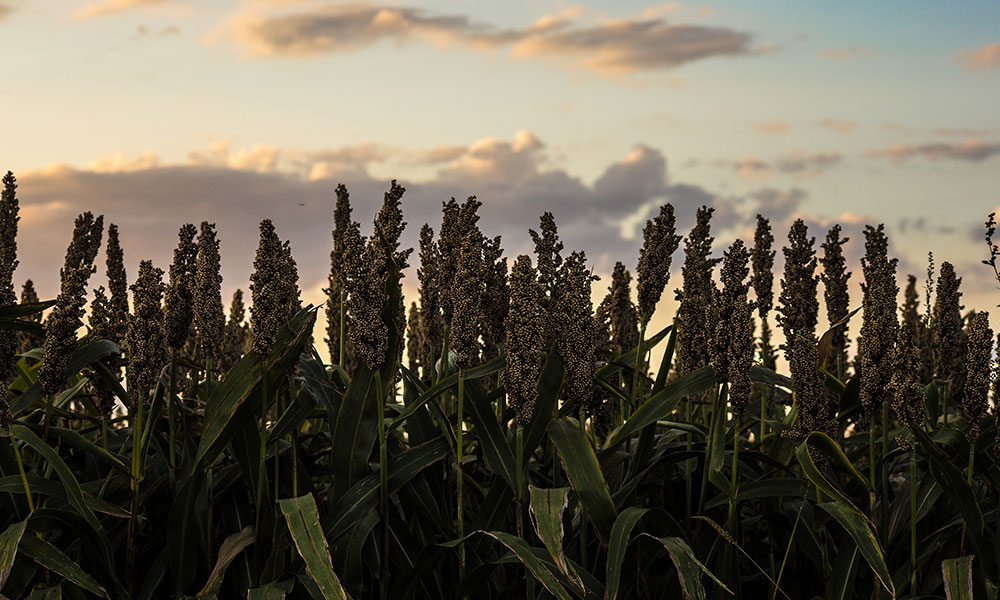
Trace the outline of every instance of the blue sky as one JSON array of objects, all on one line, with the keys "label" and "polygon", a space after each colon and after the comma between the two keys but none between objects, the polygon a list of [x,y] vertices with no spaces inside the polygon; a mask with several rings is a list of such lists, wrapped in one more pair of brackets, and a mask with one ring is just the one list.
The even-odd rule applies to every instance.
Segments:
[{"label": "blue sky", "polygon": [[54,272],[75,214],[90,208],[120,223],[129,263],[148,257],[166,267],[177,228],[184,221],[219,220],[227,291],[245,285],[259,218],[272,217],[300,258],[304,288],[318,294],[325,270],[334,185],[343,180],[355,191],[355,219],[368,223],[390,178],[403,180],[411,239],[424,220],[437,225],[439,201],[476,194],[484,201],[484,228],[503,234],[508,255],[528,250],[526,230],[543,210],[553,210],[569,247],[585,247],[598,272],[609,273],[615,259],[634,265],[639,225],[664,200],[675,203],[682,227],[701,203],[716,205],[718,249],[749,228],[757,211],[772,217],[780,241],[793,218],[804,218],[821,241],[829,224],[843,222],[861,255],[861,226],[884,221],[904,270],[921,274],[928,249],[966,275],[967,305],[992,308],[996,290],[978,263],[983,249],[975,233],[988,212],[1000,205],[1000,28],[1000,2],[765,2],[617,3],[417,1],[402,4],[313,0],[0,0],[0,52],[6,58],[0,112],[6,116],[0,143],[0,166],[19,175],[23,207],[22,276],[35,277],[43,294],[55,291]]}]

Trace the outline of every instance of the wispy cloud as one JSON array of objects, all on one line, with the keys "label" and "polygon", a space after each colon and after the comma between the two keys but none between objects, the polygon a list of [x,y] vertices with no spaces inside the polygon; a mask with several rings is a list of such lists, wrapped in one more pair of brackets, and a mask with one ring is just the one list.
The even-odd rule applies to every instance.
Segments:
[{"label": "wispy cloud", "polygon": [[934,161],[941,160],[955,160],[973,162],[980,162],[1000,153],[1000,143],[991,143],[978,140],[968,140],[957,143],[937,142],[913,145],[903,144],[898,144],[882,149],[869,149],[864,153],[867,158],[884,158],[894,162],[900,162],[919,157]]},{"label": "wispy cloud", "polygon": [[671,23],[662,18],[666,11],[657,11],[638,18],[584,22],[580,8],[569,8],[552,15],[544,15],[527,27],[506,29],[475,21],[464,15],[434,13],[420,8],[363,4],[314,4],[292,11],[249,9],[234,16],[220,35],[213,36],[213,40],[228,39],[249,56],[299,57],[356,51],[383,41],[405,44],[421,42],[440,47],[456,47],[473,51],[496,51],[504,48],[513,59],[540,59],[604,74],[615,74],[669,69],[709,57],[753,54],[751,34],[723,27]]},{"label": "wispy cloud", "polygon": [[767,134],[776,134],[788,132],[789,126],[785,121],[779,120],[772,120],[770,121],[756,123],[753,128],[756,133]]},{"label": "wispy cloud", "polygon": [[983,70],[1000,68],[1000,42],[988,43],[978,48],[961,52],[957,57],[967,70]]},{"label": "wispy cloud", "polygon": [[7,2],[0,2],[0,21],[1,21],[8,17],[14,10],[14,6]]},{"label": "wispy cloud", "polygon": [[135,8],[168,3],[173,0],[101,0],[82,7],[74,14],[72,18],[77,19],[85,19],[122,13]]},{"label": "wispy cloud", "polygon": [[818,55],[823,58],[834,60],[847,60],[860,58],[870,56],[874,54],[874,50],[865,47],[855,46],[824,49],[818,50]]},{"label": "wispy cloud", "polygon": [[807,153],[798,151],[774,159],[768,160],[752,157],[745,157],[734,161],[728,160],[715,161],[715,165],[732,169],[742,178],[747,180],[764,179],[776,174],[782,174],[800,178],[815,176],[830,168],[840,164],[843,158],[841,154],[836,152]]},{"label": "wispy cloud", "polygon": [[819,124],[823,127],[839,133],[848,133],[852,131],[857,127],[857,123],[851,120],[835,119],[823,119]]}]

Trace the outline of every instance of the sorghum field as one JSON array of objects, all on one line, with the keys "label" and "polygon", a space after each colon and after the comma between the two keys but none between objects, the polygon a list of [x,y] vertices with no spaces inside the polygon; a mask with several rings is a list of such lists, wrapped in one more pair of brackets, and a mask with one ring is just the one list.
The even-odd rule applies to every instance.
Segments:
[{"label": "sorghum field", "polygon": [[[248,294],[236,293],[227,312],[220,291],[220,241],[211,222],[181,227],[173,262],[166,270],[144,260],[137,273],[127,273],[113,215],[80,214],[66,252],[58,298],[42,299],[17,276],[18,184],[6,174],[0,211],[0,592],[10,598],[559,598],[743,598],[748,599],[995,598],[1000,584],[998,431],[989,397],[1000,392],[987,313],[962,313],[960,277],[999,277],[992,214],[986,223],[983,272],[958,274],[942,256],[919,278],[899,272],[882,225],[868,226],[862,240],[844,240],[839,226],[811,232],[798,220],[786,234],[758,215],[754,238],[713,249],[711,208],[700,209],[693,230],[676,232],[672,205],[665,204],[643,230],[643,248],[632,264],[618,264],[610,281],[595,281],[584,248],[563,248],[552,213],[541,214],[532,255],[505,259],[500,239],[479,228],[477,199],[444,202],[440,224],[422,225],[418,253],[400,247],[405,189],[392,182],[368,238],[352,218],[348,190],[339,185],[331,202],[332,247],[324,340],[312,337],[319,307],[302,306],[292,249],[265,219]],[[676,289],[680,308],[663,331],[647,329],[660,298]],[[400,271],[418,262],[419,298],[402,298]],[[865,244],[861,267],[845,264],[843,244]],[[863,278],[863,297],[847,297],[850,271]],[[596,307],[590,298],[597,287],[608,293]],[[773,269],[777,251],[785,256],[783,272]],[[332,365],[320,358],[319,345],[327,345]],[[821,301],[830,321],[818,322]],[[107,264],[94,264],[103,245]]]}]

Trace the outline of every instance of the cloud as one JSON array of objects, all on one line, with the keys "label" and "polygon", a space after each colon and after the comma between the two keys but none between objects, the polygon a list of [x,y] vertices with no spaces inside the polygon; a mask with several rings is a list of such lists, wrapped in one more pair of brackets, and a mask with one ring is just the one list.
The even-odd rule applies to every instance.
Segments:
[{"label": "cloud", "polygon": [[172,0],[102,0],[83,7],[73,15],[72,19],[85,19],[122,13],[135,8],[163,4]]},{"label": "cloud", "polygon": [[839,133],[848,133],[852,131],[857,127],[857,123],[851,120],[833,119],[823,119],[819,124],[823,127]]},{"label": "cloud", "polygon": [[842,154],[834,152],[815,153],[811,154],[798,151],[769,161],[751,157],[747,157],[734,161],[716,161],[715,165],[730,167],[742,178],[750,180],[767,178],[776,173],[801,177],[814,176],[842,162]]},{"label": "cloud", "polygon": [[636,19],[620,19],[589,23],[581,22],[582,9],[571,7],[553,15],[545,15],[523,28],[505,29],[474,21],[463,15],[440,14],[413,7],[393,7],[374,4],[314,4],[293,12],[248,10],[235,15],[222,32],[211,39],[232,41],[249,56],[299,57],[356,51],[383,41],[390,41],[400,45],[421,42],[440,47],[454,47],[475,51],[495,51],[505,48],[512,59],[542,59],[607,75],[644,71],[669,69],[709,57],[753,54],[751,34],[721,27],[669,23],[662,18],[666,8]]},{"label": "cloud", "polygon": [[778,134],[787,132],[788,128],[789,128],[787,123],[781,120],[773,120],[769,121],[754,124],[754,130],[756,133],[767,134]]},{"label": "cloud", "polygon": [[961,52],[958,56],[959,60],[967,70],[983,70],[1000,68],[1000,42],[988,43],[976,49]]},{"label": "cloud", "polygon": [[0,2],[0,22],[6,18],[15,10],[14,6],[6,2]]},{"label": "cloud", "polygon": [[882,149],[869,149],[863,154],[870,158],[884,158],[894,162],[901,162],[916,157],[920,157],[930,160],[958,160],[972,162],[980,162],[1000,153],[1000,143],[990,143],[979,140],[968,140],[958,143],[937,142],[916,145],[898,144]]},{"label": "cloud", "polygon": [[856,46],[848,47],[824,49],[817,51],[820,57],[833,60],[850,60],[869,56],[875,53],[873,49]]},{"label": "cloud", "polygon": [[[140,259],[152,259],[157,266],[168,267],[176,241],[176,230],[185,222],[217,222],[222,246],[225,294],[247,284],[257,241],[257,222],[272,217],[281,236],[291,240],[304,290],[321,286],[327,272],[335,184],[345,182],[351,193],[355,217],[367,231],[389,181],[368,174],[366,166],[436,152],[390,148],[379,144],[359,144],[338,149],[311,151],[281,149],[263,144],[237,149],[225,140],[192,153],[183,164],[167,164],[150,151],[131,158],[117,153],[93,161],[85,168],[57,165],[19,175],[22,214],[20,243],[22,262],[17,278],[35,278],[42,296],[55,296],[58,270],[75,215],[88,209],[119,225],[130,275],[134,273]],[[468,145],[427,180],[399,182],[408,189],[402,203],[407,226],[402,243],[416,247],[420,225],[426,222],[439,229],[441,201],[475,194],[483,201],[481,226],[488,235],[502,235],[507,256],[532,251],[527,228],[537,228],[542,211],[553,211],[567,249],[583,249],[598,270],[608,271],[617,259],[634,265],[641,242],[641,226],[660,204],[670,201],[675,206],[680,232],[693,227],[695,210],[704,203],[716,207],[714,229],[735,231],[760,211],[781,218],[797,207],[804,193],[792,190],[786,200],[777,199],[781,191],[743,197],[724,196],[697,185],[671,180],[663,152],[640,143],[606,167],[591,185],[563,169],[549,166],[548,146],[536,136],[523,130],[509,139],[486,138]],[[317,164],[355,165],[321,174]],[[406,281],[412,284],[415,276],[411,268]]]}]

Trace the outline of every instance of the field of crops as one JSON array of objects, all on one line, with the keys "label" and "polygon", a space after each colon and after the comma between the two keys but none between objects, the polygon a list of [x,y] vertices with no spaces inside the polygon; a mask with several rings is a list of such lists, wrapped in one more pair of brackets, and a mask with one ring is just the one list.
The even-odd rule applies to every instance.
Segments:
[{"label": "field of crops", "polygon": [[[703,207],[691,232],[676,232],[674,210],[668,203],[646,224],[635,265],[617,264],[610,281],[596,281],[584,250],[563,248],[553,214],[542,214],[531,255],[505,259],[501,241],[480,228],[477,199],[444,202],[441,223],[421,227],[417,252],[402,248],[404,189],[392,181],[368,237],[353,218],[348,190],[340,185],[331,199],[332,253],[323,339],[313,338],[319,307],[303,306],[292,248],[263,220],[249,293],[236,292],[227,311],[221,294],[219,242],[213,223],[181,227],[173,262],[166,271],[144,260],[137,273],[126,273],[117,228],[91,212],[78,216],[55,299],[41,299],[17,272],[18,184],[6,174],[0,211],[0,598],[349,598],[765,599],[996,598],[1000,584],[1000,443],[989,396],[1000,396],[988,314],[963,311],[959,276],[950,262],[930,263],[921,279],[899,272],[882,225],[865,227],[861,265],[847,264],[841,227],[811,233],[800,219],[782,233],[758,215],[754,238],[713,249],[712,208]],[[660,299],[675,289],[680,307],[663,330],[648,328]],[[961,275],[1000,278],[989,216],[982,272]],[[419,298],[402,298],[401,270],[416,265]],[[850,277],[862,282],[863,297],[847,297]],[[598,286],[608,293],[596,307],[590,298]],[[326,345],[333,364],[325,364],[315,347]],[[107,264],[94,264],[103,247]]]}]

